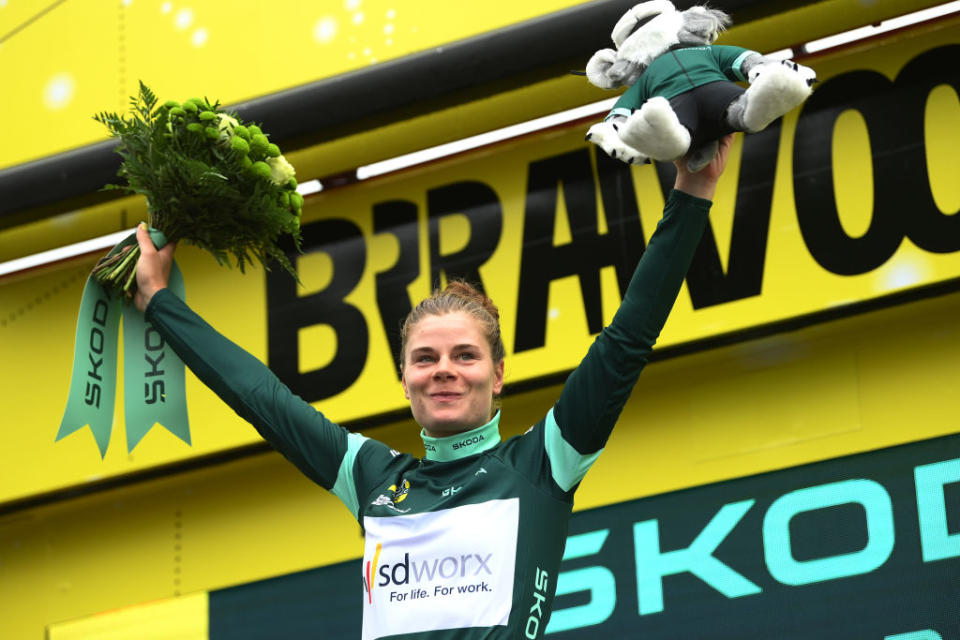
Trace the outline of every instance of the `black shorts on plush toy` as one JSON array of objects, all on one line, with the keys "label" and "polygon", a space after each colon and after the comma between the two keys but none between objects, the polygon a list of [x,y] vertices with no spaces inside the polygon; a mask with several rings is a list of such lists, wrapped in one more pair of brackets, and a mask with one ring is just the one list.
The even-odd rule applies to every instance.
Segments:
[{"label": "black shorts on plush toy", "polygon": [[[687,168],[697,172],[710,162],[717,152],[719,138],[734,131],[758,132],[808,98],[816,78],[813,70],[788,60],[774,60],[740,47],[712,44],[731,21],[725,12],[696,5],[680,13],[669,0],[654,0],[636,5],[621,18],[613,29],[612,39],[617,48],[597,51],[588,62],[586,72],[591,84],[607,89],[628,86],[604,122],[591,126],[586,138],[611,156],[632,165],[652,160],[671,161],[687,155]],[[747,90],[735,82],[749,82]]]}]

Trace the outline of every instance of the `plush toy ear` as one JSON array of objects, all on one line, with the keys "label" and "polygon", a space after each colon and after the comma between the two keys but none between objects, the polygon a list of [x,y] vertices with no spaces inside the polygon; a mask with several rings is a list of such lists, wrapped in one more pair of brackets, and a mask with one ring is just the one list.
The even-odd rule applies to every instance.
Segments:
[{"label": "plush toy ear", "polygon": [[622,85],[622,82],[618,82],[609,77],[607,73],[617,61],[617,53],[612,49],[603,49],[596,52],[587,63],[586,72],[589,81],[596,86],[605,89],[613,89]]},{"label": "plush toy ear", "polygon": [[677,10],[669,0],[651,0],[636,5],[626,12],[620,19],[614,27],[611,37],[618,50],[627,38],[651,19],[662,13],[673,13]]},{"label": "plush toy ear", "polygon": [[722,31],[729,27],[732,21],[729,15],[722,11],[701,6],[695,6],[683,11],[683,25],[679,38],[682,43],[689,44],[710,44],[714,42]]}]

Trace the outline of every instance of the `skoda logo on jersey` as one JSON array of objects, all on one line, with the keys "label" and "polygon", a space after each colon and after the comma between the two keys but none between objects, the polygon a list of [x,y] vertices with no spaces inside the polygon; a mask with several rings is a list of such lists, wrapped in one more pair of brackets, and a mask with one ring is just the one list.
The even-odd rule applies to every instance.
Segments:
[{"label": "skoda logo on jersey", "polygon": [[[493,553],[459,553],[422,560],[411,558],[409,553],[405,552],[402,561],[392,564],[379,562],[384,544],[378,543],[372,560],[366,562],[364,574],[364,586],[368,596],[368,604],[373,604],[373,592],[375,588],[408,586],[460,578],[490,577],[493,573],[489,566]],[[473,593],[479,591],[490,591],[490,586],[485,582],[475,585],[464,585],[456,587],[459,591]],[[435,586],[435,592],[425,591],[421,597],[429,597],[455,590],[454,587]]]},{"label": "skoda logo on jersey", "polygon": [[455,450],[475,444],[484,441],[484,435],[480,434],[465,439],[459,442],[453,443],[452,448]]}]

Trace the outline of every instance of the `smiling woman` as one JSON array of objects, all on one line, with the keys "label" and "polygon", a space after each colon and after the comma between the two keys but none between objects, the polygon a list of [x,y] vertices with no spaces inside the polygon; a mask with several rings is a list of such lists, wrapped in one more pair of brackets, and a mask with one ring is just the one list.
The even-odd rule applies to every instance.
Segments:
[{"label": "smiling woman", "polygon": [[403,388],[421,432],[425,455],[420,459],[338,426],[297,396],[256,359],[213,330],[166,287],[173,251],[171,244],[157,252],[143,229],[137,231],[142,253],[137,268],[137,306],[193,372],[309,477],[338,497],[359,521],[366,533],[362,573],[364,588],[363,639],[402,637],[409,640],[542,637],[547,628],[575,492],[603,448],[669,314],[706,225],[713,194],[732,142],[726,137],[715,160],[699,173],[690,173],[682,161],[662,219],[649,242],[615,316],[568,379],[555,406],[523,435],[501,442],[495,399],[503,388],[505,354],[496,307],[483,293],[463,282],[454,282],[417,305],[404,323],[399,358]]},{"label": "smiling woman", "polygon": [[402,341],[400,365],[405,396],[410,402],[414,419],[423,427],[425,435],[432,437],[450,435],[478,427],[490,420],[495,400],[502,392],[505,351],[501,336],[496,307],[491,300],[468,283],[454,280],[444,291],[437,291],[418,305],[407,318],[401,332]]}]

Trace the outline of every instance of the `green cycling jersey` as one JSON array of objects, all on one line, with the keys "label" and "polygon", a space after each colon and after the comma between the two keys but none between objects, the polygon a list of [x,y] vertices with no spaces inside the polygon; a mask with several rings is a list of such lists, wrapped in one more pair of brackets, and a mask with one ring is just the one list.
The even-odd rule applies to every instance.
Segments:
[{"label": "green cycling jersey", "polygon": [[706,224],[711,202],[673,190],[612,323],[601,332],[578,367],[570,374],[554,407],[524,434],[501,442],[498,413],[486,426],[445,438],[423,437],[425,454],[422,458],[392,450],[388,446],[338,426],[290,391],[264,364],[219,334],[167,289],[155,293],[146,311],[147,318],[197,376],[307,476],[339,497],[366,530],[362,565],[363,639],[430,640],[497,638],[542,638],[548,624],[575,491],[588,469],[599,456],[669,314]]}]

